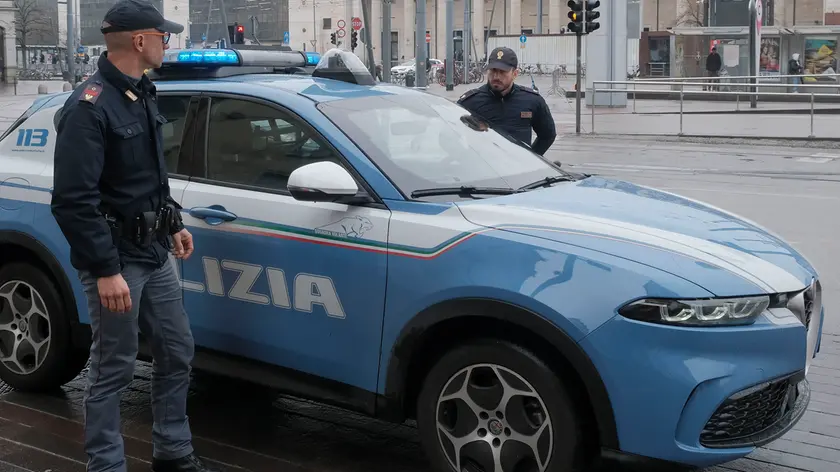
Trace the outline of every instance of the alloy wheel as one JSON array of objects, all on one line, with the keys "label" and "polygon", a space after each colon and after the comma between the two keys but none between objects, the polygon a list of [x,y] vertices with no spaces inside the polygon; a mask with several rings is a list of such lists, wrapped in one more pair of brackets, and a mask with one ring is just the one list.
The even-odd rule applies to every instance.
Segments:
[{"label": "alloy wheel", "polygon": [[546,405],[534,387],[514,371],[496,364],[476,364],[460,370],[447,381],[438,400],[436,411],[438,436],[443,453],[456,472],[545,472],[553,450],[554,442],[551,420]]},{"label": "alloy wheel", "polygon": [[37,371],[41,366],[49,353],[51,328],[47,308],[41,295],[29,284],[23,281],[11,280],[0,286],[0,363],[13,373],[19,375],[27,375]]}]

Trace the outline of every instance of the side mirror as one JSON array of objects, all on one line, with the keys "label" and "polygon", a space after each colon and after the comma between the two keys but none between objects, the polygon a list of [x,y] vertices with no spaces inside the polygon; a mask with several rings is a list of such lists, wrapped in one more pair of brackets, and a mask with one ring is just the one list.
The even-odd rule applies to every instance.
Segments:
[{"label": "side mirror", "polygon": [[341,199],[355,196],[359,190],[355,181],[346,169],[332,162],[324,161],[306,165],[296,169],[291,174],[288,180],[287,187],[291,194],[296,200],[316,202],[334,202]]}]

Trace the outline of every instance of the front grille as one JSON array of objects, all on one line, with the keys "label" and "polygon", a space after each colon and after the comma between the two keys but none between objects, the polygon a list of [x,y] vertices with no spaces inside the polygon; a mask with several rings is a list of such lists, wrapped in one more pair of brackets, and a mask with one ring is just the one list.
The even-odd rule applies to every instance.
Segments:
[{"label": "front grille", "polygon": [[757,435],[773,426],[783,418],[787,412],[791,410],[797,397],[797,391],[796,383],[791,377],[771,383],[753,392],[748,392],[756,388],[749,389],[743,394],[736,394],[719,407],[709,420],[702,431],[700,437],[701,444],[707,447],[730,447],[744,439]]}]

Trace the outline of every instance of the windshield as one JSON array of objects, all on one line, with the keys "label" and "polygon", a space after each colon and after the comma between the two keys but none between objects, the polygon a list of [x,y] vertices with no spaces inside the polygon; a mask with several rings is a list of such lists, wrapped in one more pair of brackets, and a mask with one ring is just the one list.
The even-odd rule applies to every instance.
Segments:
[{"label": "windshield", "polygon": [[566,175],[541,157],[490,128],[488,124],[458,105],[444,98],[426,94],[408,95],[384,95],[327,102],[318,105],[319,109],[348,135],[400,189],[406,196],[419,189],[468,186],[506,188],[515,189],[546,177]]}]

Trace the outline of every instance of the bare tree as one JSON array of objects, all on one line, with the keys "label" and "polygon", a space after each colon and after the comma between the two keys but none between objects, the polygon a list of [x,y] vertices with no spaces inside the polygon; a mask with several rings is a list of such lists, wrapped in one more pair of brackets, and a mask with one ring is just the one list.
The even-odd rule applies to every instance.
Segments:
[{"label": "bare tree", "polygon": [[706,12],[706,2],[703,0],[680,0],[680,12],[675,23],[680,26],[693,27],[700,27],[705,26]]},{"label": "bare tree", "polygon": [[[54,36],[57,41],[58,31],[57,24],[51,21],[47,13],[36,0],[14,0],[14,5],[16,9],[15,26],[17,41],[20,46],[24,59],[27,55],[27,45],[45,36],[49,38],[54,35],[52,29],[55,29]],[[25,68],[28,61],[24,61]]]}]

